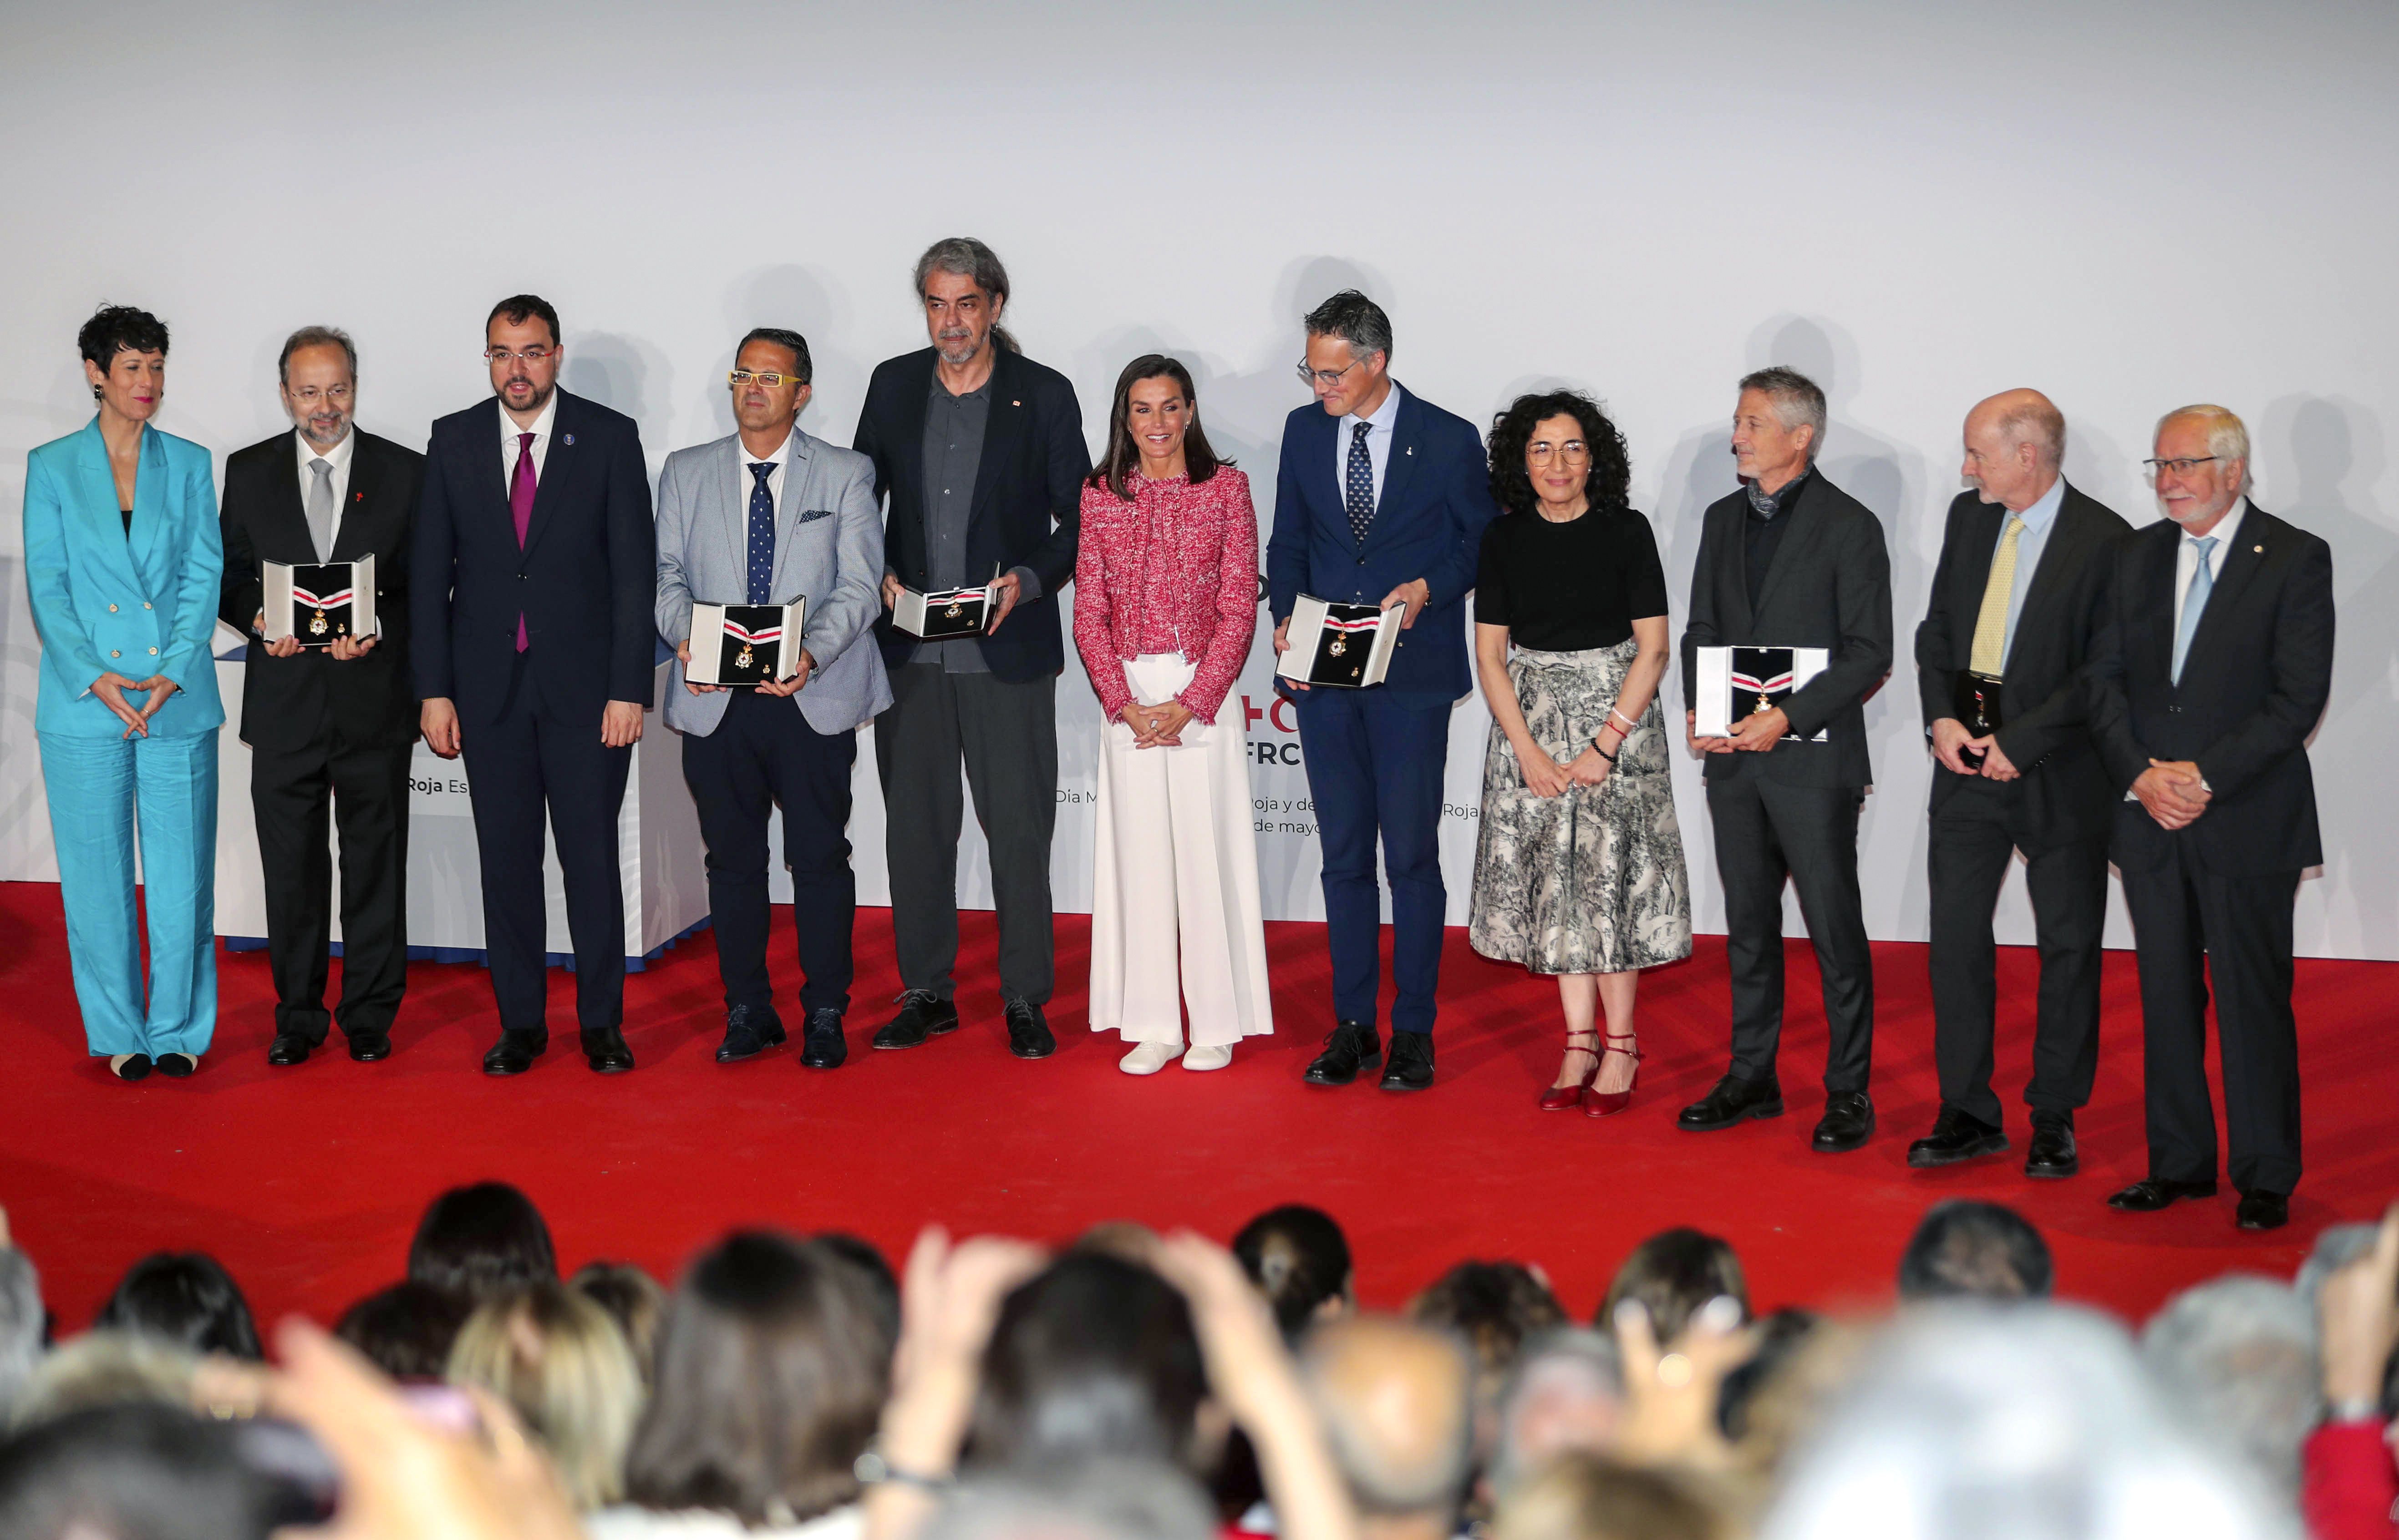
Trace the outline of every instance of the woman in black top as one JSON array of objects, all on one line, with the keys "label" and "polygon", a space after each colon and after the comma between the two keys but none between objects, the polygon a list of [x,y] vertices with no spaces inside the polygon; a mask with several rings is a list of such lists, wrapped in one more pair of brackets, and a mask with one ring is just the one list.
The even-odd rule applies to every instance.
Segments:
[{"label": "woman in black top", "polygon": [[[1505,514],[1485,529],[1475,599],[1477,674],[1493,715],[1469,933],[1478,952],[1557,977],[1568,1033],[1565,1060],[1539,1107],[1608,1115],[1628,1104],[1641,1059],[1632,1023],[1638,969],[1689,955],[1690,922],[1687,871],[1668,776],[1668,741],[1656,698],[1670,657],[1665,582],[1648,521],[1625,505],[1630,470],[1621,435],[1588,397],[1563,391],[1521,398],[1496,420],[1490,440],[1491,487]],[[1604,1006],[1608,1031],[1604,1053],[1594,1028]]]}]

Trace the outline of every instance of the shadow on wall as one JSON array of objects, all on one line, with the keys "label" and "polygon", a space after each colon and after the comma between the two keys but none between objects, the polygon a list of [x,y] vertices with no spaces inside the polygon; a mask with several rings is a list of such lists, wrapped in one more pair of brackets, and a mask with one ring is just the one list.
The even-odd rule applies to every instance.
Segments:
[{"label": "shadow on wall", "polygon": [[[667,450],[662,440],[671,434],[671,423],[657,414],[671,397],[672,370],[661,350],[629,336],[607,332],[581,333],[567,342],[559,383],[570,391],[630,416],[640,426],[649,474],[654,478]],[[658,381],[658,394],[653,399],[649,387],[654,377]]]}]

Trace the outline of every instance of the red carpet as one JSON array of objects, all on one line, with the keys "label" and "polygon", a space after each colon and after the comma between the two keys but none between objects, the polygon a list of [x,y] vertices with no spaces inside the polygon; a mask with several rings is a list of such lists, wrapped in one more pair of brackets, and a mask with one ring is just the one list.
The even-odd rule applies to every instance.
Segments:
[{"label": "red carpet", "polygon": [[[1518,1257],[1544,1266],[1570,1311],[1586,1317],[1627,1248],[1661,1226],[1694,1223],[1737,1243],[1760,1304],[1883,1301],[1903,1240],[1930,1201],[1967,1194],[2018,1205],[2056,1249],[2061,1291],[2137,1315],[2183,1285],[2232,1266],[2288,1275],[2324,1224],[2373,1216],[2399,1187],[2399,1074],[2385,1043],[2399,965],[2302,962],[2298,985],[2310,1168],[2286,1231],[2251,1238],[2230,1227],[2231,1196],[2148,1217],[2108,1212],[2104,1195],[2144,1172],[2135,978],[2130,954],[2108,955],[2101,1082],[2080,1124],[2084,1172],[2068,1182],[2032,1184],[2006,1161],[1941,1173],[1910,1173],[1904,1151],[1936,1112],[1923,949],[1877,946],[1879,1136],[1847,1157],[1810,1152],[1824,1040],[1812,959],[1795,940],[1782,1076],[1790,1114],[1711,1136],[1679,1133],[1673,1112],[1709,1087],[1726,1059],[1722,941],[1643,979],[1644,1081],[1630,1112],[1606,1121],[1534,1111],[1561,1042],[1553,986],[1473,956],[1457,929],[1447,938],[1436,1087],[1416,1097],[1306,1087],[1297,1077],[1329,1023],[1321,926],[1269,927],[1279,1033],[1215,1074],[1119,1075],[1116,1038],[1093,1039],[1083,1023],[1088,921],[1061,918],[1056,1058],[1029,1065],[1009,1058],[991,986],[991,917],[968,916],[963,1032],[911,1052],[873,1053],[864,1041],[896,990],[886,912],[862,912],[850,1063],[834,1074],[803,1072],[788,1049],[734,1068],[712,1062],[721,1006],[711,939],[703,932],[630,981],[627,1033],[642,1068],[601,1080],[575,1055],[568,976],[553,973],[553,1052],[527,1077],[492,1082],[476,1068],[497,1026],[481,967],[419,966],[388,1062],[354,1065],[336,1048],[292,1071],[265,1065],[273,998],[264,952],[221,958],[223,1011],[215,1048],[194,1079],[121,1086],[85,1053],[53,885],[0,884],[0,1204],[40,1267],[63,1328],[81,1329],[126,1263],[154,1248],[209,1248],[231,1265],[263,1318],[298,1309],[324,1317],[400,1274],[416,1214],[440,1187],[492,1176],[521,1183],[550,1216],[563,1264],[626,1257],[670,1277],[690,1250],[736,1223],[857,1230],[898,1256],[923,1222],[1059,1238],[1106,1217],[1193,1226],[1222,1238],[1255,1211],[1288,1199],[1323,1206],[1350,1230],[1367,1302],[1393,1305],[1460,1257]],[[2000,1076],[2020,1158],[2025,1131],[2013,1098],[2026,1074],[2033,957],[2003,950]],[[778,981],[793,987],[788,911],[779,911]]]}]

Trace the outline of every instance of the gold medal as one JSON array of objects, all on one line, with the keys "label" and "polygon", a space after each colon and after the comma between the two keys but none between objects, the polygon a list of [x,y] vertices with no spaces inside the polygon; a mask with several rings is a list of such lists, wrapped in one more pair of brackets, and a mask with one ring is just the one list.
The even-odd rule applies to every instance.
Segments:
[{"label": "gold medal", "polygon": [[315,613],[308,628],[312,634],[319,636],[326,634],[329,628],[324,610],[318,608]]},{"label": "gold medal", "polygon": [[1329,655],[1341,656],[1346,651],[1346,638],[1336,635],[1331,641],[1327,649]]},{"label": "gold medal", "polygon": [[752,647],[745,644],[737,655],[736,665],[739,669],[749,670],[753,665],[753,655]]},{"label": "gold medal", "polygon": [[1760,693],[1756,698],[1756,711],[1761,714],[1772,709],[1769,696],[1764,693]]},{"label": "gold medal", "polygon": [[960,618],[963,614],[963,601],[954,601],[947,608],[945,612],[946,618],[954,619]]}]

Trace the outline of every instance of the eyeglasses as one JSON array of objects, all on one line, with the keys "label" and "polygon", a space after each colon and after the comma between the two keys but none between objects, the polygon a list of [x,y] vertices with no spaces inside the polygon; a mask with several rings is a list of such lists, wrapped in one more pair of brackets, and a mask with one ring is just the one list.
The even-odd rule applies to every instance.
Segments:
[{"label": "eyeglasses", "polygon": [[346,406],[352,398],[353,388],[347,385],[334,385],[321,390],[314,385],[287,390],[290,397],[294,402],[306,407],[313,407],[321,399],[339,407]]},{"label": "eyeglasses", "polygon": [[808,383],[797,374],[769,371],[756,372],[737,369],[728,372],[728,384],[736,387],[755,384],[769,389],[777,388],[786,384],[797,385]]},{"label": "eyeglasses", "polygon": [[2161,473],[2169,471],[2177,476],[2188,475],[2196,466],[2216,461],[2219,456],[2210,455],[2202,457],[2182,457],[2164,459],[2148,459],[2142,462],[2153,477]]},{"label": "eyeglasses", "polygon": [[559,349],[549,346],[533,346],[515,351],[495,347],[487,348],[482,355],[487,361],[493,363],[505,363],[513,358],[521,359],[529,364],[538,364],[552,357]]},{"label": "eyeglasses", "polygon": [[1582,464],[1590,459],[1589,446],[1581,440],[1570,440],[1555,450],[1548,442],[1537,442],[1528,447],[1528,459],[1535,464],[1546,463],[1555,454],[1568,464]]},{"label": "eyeglasses", "polygon": [[1295,366],[1298,378],[1304,383],[1312,385],[1321,385],[1328,389],[1337,387],[1343,376],[1351,370],[1361,366],[1362,359],[1353,359],[1352,363],[1339,370],[1322,371],[1312,369],[1303,360]]}]

